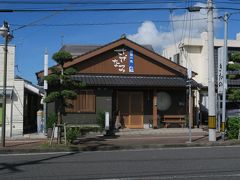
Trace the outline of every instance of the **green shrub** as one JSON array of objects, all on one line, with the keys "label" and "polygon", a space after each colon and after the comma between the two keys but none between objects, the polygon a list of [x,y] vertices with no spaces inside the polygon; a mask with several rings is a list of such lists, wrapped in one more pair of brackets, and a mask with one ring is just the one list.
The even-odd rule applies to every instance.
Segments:
[{"label": "green shrub", "polygon": [[230,61],[236,62],[240,62],[240,53],[236,52],[234,52],[230,55],[230,59],[229,57]]},{"label": "green shrub", "polygon": [[98,126],[99,124],[100,130],[103,130],[105,127],[105,113],[103,112],[99,112],[98,114],[97,121]]},{"label": "green shrub", "polygon": [[228,64],[227,69],[230,70],[240,70],[240,64],[239,63],[235,63],[233,64]]},{"label": "green shrub", "polygon": [[239,130],[240,128],[240,117],[230,117],[229,119],[228,117],[227,124],[227,135],[229,139],[238,139]]},{"label": "green shrub", "polygon": [[73,141],[77,139],[79,137],[85,135],[90,132],[96,132],[100,131],[99,127],[83,126],[85,127],[67,127],[67,135],[66,133],[67,140],[68,142],[73,143]]},{"label": "green shrub", "polygon": [[75,139],[76,140],[80,133],[80,128],[78,127],[69,127],[71,128],[67,128],[66,137],[68,142],[72,143]]},{"label": "green shrub", "polygon": [[49,128],[53,128],[54,123],[58,122],[57,121],[57,115],[55,113],[51,113],[48,117],[46,123],[46,128],[48,129]]},{"label": "green shrub", "polygon": [[240,100],[240,89],[237,89],[229,88],[228,93],[228,100],[235,101]]}]

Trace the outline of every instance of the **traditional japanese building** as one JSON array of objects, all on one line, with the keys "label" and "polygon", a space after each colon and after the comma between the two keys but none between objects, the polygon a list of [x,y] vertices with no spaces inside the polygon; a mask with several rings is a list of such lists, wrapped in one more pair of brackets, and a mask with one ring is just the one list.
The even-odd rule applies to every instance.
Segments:
[{"label": "traditional japanese building", "polygon": [[[124,37],[103,46],[64,45],[61,49],[69,52],[74,56],[73,60],[65,63],[64,68],[73,67],[77,69],[78,74],[72,76],[73,80],[85,81],[86,87],[80,90],[76,99],[72,101],[73,107],[66,109],[66,114],[63,118],[65,122],[85,124],[96,124],[96,120],[99,112],[110,112],[110,122],[115,122],[116,112],[120,111],[121,117],[121,123],[123,127],[130,128],[158,128],[160,124],[161,118],[165,115],[188,115],[187,76],[187,69],[154,52],[151,46],[142,46]],[[42,82],[43,70],[37,73],[38,82]],[[54,111],[54,104],[49,104],[48,112]],[[197,83],[192,80],[192,87],[196,87]]]}]

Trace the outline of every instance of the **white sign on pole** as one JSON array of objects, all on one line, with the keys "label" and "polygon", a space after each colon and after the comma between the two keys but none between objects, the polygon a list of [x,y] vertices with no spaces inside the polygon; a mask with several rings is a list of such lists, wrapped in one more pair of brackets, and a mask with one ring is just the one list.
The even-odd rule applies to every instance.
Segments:
[{"label": "white sign on pole", "polygon": [[109,112],[105,112],[105,130],[109,130],[110,128],[109,116]]},{"label": "white sign on pole", "polygon": [[218,94],[222,94],[223,93],[224,85],[224,71],[223,64],[224,66],[223,62],[224,56],[224,51],[223,47],[219,47],[221,48],[218,48]]},{"label": "white sign on pole", "polygon": [[[48,74],[48,55],[47,50],[44,55],[44,76],[47,76]],[[48,84],[46,80],[44,80],[44,89],[47,90],[48,88]]]}]

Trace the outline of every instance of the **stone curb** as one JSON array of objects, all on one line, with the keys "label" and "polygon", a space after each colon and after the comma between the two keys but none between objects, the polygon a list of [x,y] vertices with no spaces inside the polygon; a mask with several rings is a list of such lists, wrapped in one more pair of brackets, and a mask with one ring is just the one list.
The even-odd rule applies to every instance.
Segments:
[{"label": "stone curb", "polygon": [[59,152],[74,152],[72,153],[91,151],[104,151],[125,150],[149,149],[170,148],[178,148],[199,147],[206,147],[235,146],[240,145],[240,141],[221,141],[223,142],[218,142],[198,143],[194,143],[174,144],[158,144],[138,145],[133,145],[113,146],[103,146],[99,147],[93,146],[77,146],[57,147],[52,147],[44,148],[38,147],[40,148],[24,149],[6,149],[0,149],[0,154],[12,154],[17,153],[21,154],[28,153],[38,153]]}]

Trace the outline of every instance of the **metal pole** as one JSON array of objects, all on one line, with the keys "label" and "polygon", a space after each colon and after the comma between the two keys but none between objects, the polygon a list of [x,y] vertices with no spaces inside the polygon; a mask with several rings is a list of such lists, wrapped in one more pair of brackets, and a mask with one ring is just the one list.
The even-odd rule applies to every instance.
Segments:
[{"label": "metal pole", "polygon": [[7,48],[8,44],[8,35],[3,39],[5,40],[4,45],[4,62],[3,79],[3,94],[2,111],[2,132],[1,141],[2,147],[5,147],[5,139],[6,123],[6,86],[7,70],[7,58],[8,46]]},{"label": "metal pole", "polygon": [[[43,133],[47,132],[46,129],[47,113],[47,103],[44,102],[43,105],[43,116],[44,120],[43,125]],[[46,48],[44,56],[44,76],[47,76],[48,74],[48,53]],[[47,95],[48,84],[46,80],[44,80],[44,99]]]},{"label": "metal pole", "polygon": [[214,63],[214,39],[213,20],[213,0],[208,0],[208,14],[207,12],[208,20],[208,98],[209,104],[208,117],[209,137],[209,141],[216,141],[216,106],[215,86],[215,82]]},{"label": "metal pole", "polygon": [[230,14],[226,13],[224,15],[224,49],[223,66],[223,90],[222,111],[222,118],[221,127],[222,137],[223,141],[225,137],[225,133],[226,111],[226,93],[227,87],[226,72],[226,68],[228,57],[228,49],[227,45],[228,31],[228,21],[229,15]]},{"label": "metal pole", "polygon": [[191,114],[192,110],[192,106],[191,95],[191,79],[189,79],[189,143],[193,142],[192,141],[192,135],[191,131],[192,121],[192,112]]}]

